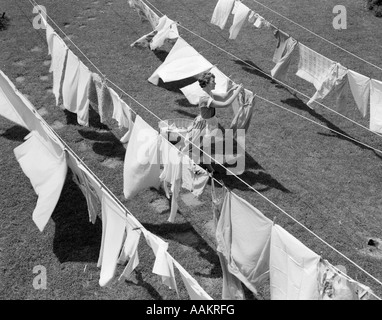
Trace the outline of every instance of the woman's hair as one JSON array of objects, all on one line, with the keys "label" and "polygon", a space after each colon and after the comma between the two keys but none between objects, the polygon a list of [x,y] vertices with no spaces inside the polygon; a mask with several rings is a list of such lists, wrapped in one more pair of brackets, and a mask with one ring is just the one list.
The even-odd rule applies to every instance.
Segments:
[{"label": "woman's hair", "polygon": [[201,88],[202,88],[206,87],[212,77],[213,78],[215,79],[215,75],[213,73],[209,72],[203,72],[198,79],[199,84]]}]

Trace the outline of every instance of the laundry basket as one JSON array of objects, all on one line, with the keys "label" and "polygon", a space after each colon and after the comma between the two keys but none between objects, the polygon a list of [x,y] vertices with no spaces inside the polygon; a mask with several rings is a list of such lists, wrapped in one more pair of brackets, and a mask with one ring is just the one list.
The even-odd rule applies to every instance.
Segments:
[{"label": "laundry basket", "polygon": [[192,126],[193,120],[182,118],[178,118],[174,119],[169,119],[163,120],[158,123],[160,134],[164,137],[170,142],[178,146],[179,143],[184,145],[184,140],[186,136],[188,129]]}]

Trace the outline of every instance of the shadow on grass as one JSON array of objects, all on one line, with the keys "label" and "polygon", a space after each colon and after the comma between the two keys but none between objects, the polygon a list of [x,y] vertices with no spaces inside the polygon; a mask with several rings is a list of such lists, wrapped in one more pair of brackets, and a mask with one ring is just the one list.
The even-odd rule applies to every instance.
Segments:
[{"label": "shadow on grass", "polygon": [[[327,125],[330,130],[330,133],[317,133],[320,135],[331,137],[335,137],[352,143],[358,147],[365,150],[375,150],[368,147],[351,139],[352,137],[344,131],[342,130],[324,117],[316,112],[316,111],[308,107],[301,99],[295,98],[289,98],[281,101],[293,107],[307,112],[318,120],[322,122]],[[341,134],[331,131],[331,130],[335,130]],[[345,137],[345,135],[349,137]]]},{"label": "shadow on grass", "polygon": [[108,157],[117,158],[123,161],[125,157],[126,149],[120,141],[112,132],[102,132],[102,133],[94,131],[79,129],[78,131],[80,135],[86,139],[96,141],[92,146],[94,152],[100,155]]},{"label": "shadow on grass", "polygon": [[196,118],[197,114],[191,113],[180,109],[176,109],[175,111],[184,116],[186,116],[193,119],[194,118]]},{"label": "shadow on grass", "polygon": [[8,129],[2,134],[0,135],[9,140],[19,141],[22,142],[24,141],[24,137],[29,134],[29,130],[21,126],[16,125]]},{"label": "shadow on grass", "polygon": [[164,61],[166,58],[168,54],[168,52],[164,50],[158,49],[156,49],[152,51],[160,61],[164,62]]},{"label": "shadow on grass", "polygon": [[61,263],[70,261],[81,262],[97,262],[99,254],[102,235],[102,223],[98,217],[94,225],[89,221],[89,217],[86,199],[77,185],[72,179],[72,173],[69,169],[67,177],[59,200],[51,217],[55,224],[55,233],[53,243],[53,252]]},{"label": "shadow on grass", "polygon": [[[98,113],[90,106],[89,109],[89,127],[97,128],[99,129],[106,130],[110,130],[110,128],[106,125],[100,122],[100,117]],[[66,117],[66,121],[67,125],[79,125],[77,119],[77,114],[69,111],[65,109],[64,113]]]},{"label": "shadow on grass", "polygon": [[162,296],[159,293],[155,288],[148,283],[143,280],[142,273],[139,271],[135,269],[135,276],[137,280],[137,283],[130,281],[126,279],[125,282],[129,284],[129,285],[138,286],[143,288],[147,290],[147,292],[151,295],[154,300],[163,300]]},{"label": "shadow on grass", "polygon": [[[215,249],[211,247],[209,243],[202,237],[199,234],[194,228],[192,224],[188,222],[184,223],[176,224],[176,226],[172,223],[167,222],[159,225],[158,224],[142,223],[146,229],[158,236],[162,237],[165,239],[169,239],[194,249],[198,251],[198,257],[208,261],[212,266],[210,274],[202,274],[197,272],[194,274],[201,275],[206,277],[215,278],[221,278],[222,276],[220,262]],[[182,236],[182,234],[187,234],[186,236]],[[179,211],[178,214],[182,214]]]},{"label": "shadow on grass", "polygon": [[0,31],[3,31],[7,30],[9,25],[10,25],[10,20],[5,14],[5,12],[3,12],[0,17]]},{"label": "shadow on grass", "polygon": [[270,81],[274,82],[272,78],[266,74],[263,70],[250,60],[243,60],[245,61],[239,60],[234,60],[235,63],[241,65],[243,70],[247,72],[263,78]]},{"label": "shadow on grass", "polygon": [[182,99],[177,99],[176,101],[180,106],[185,107],[197,107],[197,106],[192,104],[185,98],[180,98]]}]

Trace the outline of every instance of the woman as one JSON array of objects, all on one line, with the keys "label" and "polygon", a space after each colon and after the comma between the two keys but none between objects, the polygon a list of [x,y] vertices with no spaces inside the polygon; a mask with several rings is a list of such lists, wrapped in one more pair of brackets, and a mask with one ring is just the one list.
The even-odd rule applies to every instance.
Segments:
[{"label": "woman", "polygon": [[[219,123],[216,114],[216,108],[225,108],[230,106],[240,92],[244,89],[242,85],[235,85],[225,93],[218,93],[212,92],[215,88],[215,77],[213,73],[204,71],[198,79],[199,85],[203,90],[203,94],[200,96],[199,101],[200,114],[195,118],[191,127],[188,133],[186,144],[183,150],[188,151],[192,151],[192,157],[195,162],[198,163],[200,158],[200,152],[198,148],[202,147],[202,140],[211,143],[211,137],[217,133]],[[214,171],[210,165],[206,164],[209,171]],[[208,159],[208,156],[204,156],[204,159]]]}]

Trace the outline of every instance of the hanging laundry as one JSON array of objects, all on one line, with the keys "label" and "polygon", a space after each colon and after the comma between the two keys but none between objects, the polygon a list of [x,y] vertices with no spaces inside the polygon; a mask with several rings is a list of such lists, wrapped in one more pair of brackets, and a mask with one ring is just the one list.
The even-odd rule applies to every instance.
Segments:
[{"label": "hanging laundry", "polygon": [[102,193],[102,221],[103,229],[102,236],[103,240],[101,245],[102,249],[100,254],[101,260],[101,268],[99,284],[102,287],[109,285],[114,277],[116,270],[118,258],[122,245],[126,222],[125,212],[118,206],[116,201],[111,196],[105,192]]},{"label": "hanging laundry", "polygon": [[153,187],[159,190],[160,182],[160,161],[158,149],[160,140],[158,132],[145,122],[141,117],[137,115],[129,142],[126,151],[124,163],[124,170],[123,174],[124,182],[124,195],[126,199],[130,199],[136,195],[140,191],[146,188]]},{"label": "hanging laundry", "polygon": [[272,228],[270,255],[269,263],[270,267],[270,284],[271,300],[317,300],[319,296],[317,281],[318,277],[318,266],[320,259],[318,255],[308,248],[279,225],[275,224]]},{"label": "hanging laundry", "polygon": [[188,293],[191,300],[213,300],[203,289],[191,275],[175,260],[173,258],[173,263],[180,273],[182,279]]},{"label": "hanging laundry", "polygon": [[171,289],[175,289],[179,297],[174,271],[172,259],[170,257],[167,253],[168,243],[164,241],[155,235],[150,232],[143,230],[144,235],[147,243],[152,249],[156,258],[154,264],[152,272],[159,275],[162,279],[162,283],[166,285]]},{"label": "hanging laundry", "polygon": [[150,77],[148,81],[156,85],[158,85],[160,77],[165,82],[175,81],[185,79],[199,74],[213,67],[214,66],[202,56],[183,39],[179,37],[164,61],[154,72]]},{"label": "hanging laundry", "polygon": [[332,67],[327,76],[321,84],[315,94],[310,99],[307,104],[311,108],[313,108],[314,102],[321,101],[330,93],[334,93],[336,95],[337,109],[343,110],[346,105],[346,98],[344,93],[345,87],[348,81],[347,76],[348,69],[344,67],[339,63],[334,63]]},{"label": "hanging laundry", "polygon": [[148,21],[151,25],[153,29],[156,27],[159,21],[159,16],[144,3],[140,0],[129,0],[129,3],[130,7],[134,8],[140,17],[142,22],[143,21]]},{"label": "hanging laundry", "polygon": [[102,79],[98,74],[92,72],[90,82],[88,88],[88,98],[92,106],[97,106],[98,108],[93,110],[98,111],[100,118],[100,122],[105,123],[107,119],[112,118],[113,108],[113,101],[108,87],[106,83],[106,79]]},{"label": "hanging laundry", "polygon": [[[285,42],[284,50],[282,54],[271,71],[271,73],[272,77],[276,79],[281,81],[285,81],[287,73],[288,70],[292,59],[295,54],[297,54],[295,49],[297,45],[297,41],[291,37],[289,37]],[[278,58],[278,54],[277,53],[276,58]]]},{"label": "hanging laundry", "polygon": [[123,277],[127,279],[135,268],[137,267],[139,263],[138,248],[141,232],[138,228],[134,230],[134,228],[128,222],[126,225],[126,231],[127,235],[118,261],[119,264],[124,264],[129,258],[129,260],[124,270],[119,278],[119,281]]},{"label": "hanging laundry", "polygon": [[371,79],[370,78],[349,69],[347,75],[351,91],[357,106],[363,117],[366,116],[369,104],[370,92],[370,83]]},{"label": "hanging laundry", "polygon": [[[187,99],[191,104],[198,105],[200,97],[205,94],[201,87],[200,86],[198,81],[195,82],[187,86],[180,88],[180,89]],[[215,75],[215,81],[216,85],[214,90],[211,92],[216,93],[223,93],[227,92],[229,80],[229,78],[216,67],[215,66],[209,70],[209,71]]]},{"label": "hanging laundry", "polygon": [[254,94],[250,90],[244,89],[244,91],[239,93],[238,97],[234,101],[232,104],[232,108],[234,113],[234,117],[231,123],[230,128],[235,132],[239,129],[243,129],[247,132],[252,116],[255,103],[255,98]]},{"label": "hanging laundry", "polygon": [[[53,40],[54,36],[58,36],[54,30],[50,25],[46,23],[46,37],[48,49],[48,54],[51,55],[52,55],[53,47]],[[44,21],[46,21],[43,18],[41,19]]]},{"label": "hanging laundry", "polygon": [[[250,290],[255,294],[257,294],[256,286],[260,284],[268,278],[269,270],[270,241],[271,235],[272,221],[264,216],[260,211],[243,199],[231,192],[227,192],[222,207],[216,231],[217,251],[223,255],[228,265],[228,271],[243,283]],[[243,294],[239,293],[225,299],[235,299]],[[235,284],[229,283],[229,287],[237,287]],[[233,292],[228,289],[227,292]]]},{"label": "hanging laundry", "polygon": [[212,15],[211,22],[212,24],[216,25],[222,29],[223,30],[226,24],[235,2],[235,0],[219,0],[216,5]]},{"label": "hanging laundry", "polygon": [[101,199],[102,195],[101,188],[102,188],[100,184],[93,176],[77,159],[71,152],[70,150],[66,150],[67,156],[67,163],[73,174],[73,180],[79,187],[85,197],[87,204],[89,217],[89,221],[94,224],[98,215],[99,217],[101,210]]},{"label": "hanging laundry", "polygon": [[242,27],[244,23],[247,19],[247,17],[250,11],[250,9],[240,1],[236,0],[236,1],[233,8],[232,13],[234,16],[232,25],[229,30],[230,34],[229,39],[236,39],[236,38]]},{"label": "hanging laundry", "polygon": [[74,55],[72,51],[68,49],[68,55],[62,90],[64,108],[69,111],[77,114],[77,121],[80,125],[89,126],[89,108],[88,89],[91,77],[91,71],[80,61],[78,57]]},{"label": "hanging laundry", "polygon": [[22,144],[14,149],[14,154],[24,173],[29,179],[34,190],[38,197],[37,203],[32,215],[33,220],[42,233],[51,216],[55,208],[60,197],[63,186],[66,178],[67,170],[67,165],[65,155],[63,150],[59,153],[52,149],[48,143],[35,131],[30,131],[32,132],[25,137],[26,141]]},{"label": "hanging laundry", "polygon": [[171,200],[171,210],[170,215],[168,219],[169,222],[174,222],[178,207],[177,201],[181,185],[182,175],[182,156],[179,150],[167,140],[160,135],[161,143],[160,150],[161,158],[161,162],[164,166],[163,170],[159,178],[166,186],[169,182],[171,185],[171,191],[172,195]]},{"label": "hanging laundry", "polygon": [[[124,144],[127,144],[129,142],[132,132],[134,124],[134,121],[133,123],[132,121],[131,126],[127,132],[120,138],[120,142]],[[132,117],[135,118],[135,117],[136,116]]]},{"label": "hanging laundry", "polygon": [[290,36],[284,32],[278,29],[274,32],[275,39],[276,38],[277,39],[277,43],[275,51],[272,59],[274,63],[278,63],[284,54],[286,50],[286,45],[287,45],[286,41],[290,38]]},{"label": "hanging laundry", "polygon": [[153,38],[159,32],[156,30],[154,30],[149,33],[141,37],[135,41],[130,45],[131,47],[140,48],[149,48]]},{"label": "hanging laundry", "polygon": [[54,150],[55,154],[60,155],[64,147],[61,142],[46,126],[42,125],[43,119],[39,113],[25,96],[21,94],[7,76],[0,70],[0,115],[31,131],[36,131],[49,146],[49,149]]},{"label": "hanging laundry", "polygon": [[116,120],[118,123],[119,128],[125,128],[132,129],[133,124],[134,120],[134,115],[131,109],[118,95],[112,88],[108,88],[112,101],[113,105],[113,109],[112,118]]},{"label": "hanging laundry", "polygon": [[253,24],[256,28],[260,28],[264,26],[266,21],[265,20],[264,18],[259,15],[256,16],[255,14],[256,18],[256,19],[254,23]]},{"label": "hanging laundry", "polygon": [[256,17],[256,13],[255,12],[251,10],[249,15],[248,18],[248,22],[253,24],[256,20],[258,15]]},{"label": "hanging laundry", "polygon": [[59,101],[62,77],[64,65],[66,57],[68,50],[68,48],[64,41],[55,33],[52,38],[51,64],[48,72],[53,72],[53,86],[52,91],[55,96],[56,100],[56,106],[58,105]]},{"label": "hanging laundry", "polygon": [[335,62],[318,53],[307,47],[299,42],[298,44],[299,52],[299,58],[298,69],[296,75],[307,81],[312,83],[315,87],[317,91],[321,84],[325,79],[327,75],[330,71],[332,67]]},{"label": "hanging laundry", "polygon": [[207,184],[210,177],[208,172],[195,163],[188,155],[184,155],[182,159],[182,187],[192,192],[195,197],[199,197],[203,192]]},{"label": "hanging laundry", "polygon": [[382,82],[374,79],[371,79],[370,86],[370,125],[369,123],[370,130],[375,132],[382,133]]},{"label": "hanging laundry", "polygon": [[353,280],[346,276],[346,270],[338,270],[340,266],[335,267],[330,264],[327,260],[321,259],[319,266],[319,275],[318,282],[320,297],[319,295],[319,300],[367,300],[371,299],[372,292],[370,288]]}]

